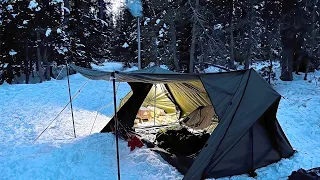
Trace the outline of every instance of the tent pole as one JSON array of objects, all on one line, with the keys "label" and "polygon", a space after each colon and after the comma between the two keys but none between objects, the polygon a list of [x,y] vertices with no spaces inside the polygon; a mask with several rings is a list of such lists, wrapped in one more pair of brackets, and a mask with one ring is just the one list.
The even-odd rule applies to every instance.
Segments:
[{"label": "tent pole", "polygon": [[154,124],[155,126],[156,118],[156,91],[157,87],[155,83],[154,87],[155,85],[155,89],[154,102]]},{"label": "tent pole", "polygon": [[114,116],[115,128],[116,144],[116,148],[117,164],[118,176],[118,180],[120,180],[120,169],[119,154],[118,137],[118,120],[117,115],[116,98],[116,86],[115,79],[115,75],[114,71],[111,75],[113,83],[113,88],[114,104]]},{"label": "tent pole", "polygon": [[140,30],[140,17],[137,17],[137,31],[138,47],[138,69],[140,70],[142,68],[141,59],[141,45]]},{"label": "tent pole", "polygon": [[67,71],[67,76],[68,88],[69,96],[71,111],[73,126],[74,137],[76,138],[75,125],[74,119],[73,108],[71,93],[70,85],[69,72],[69,68],[68,63],[66,63]]}]

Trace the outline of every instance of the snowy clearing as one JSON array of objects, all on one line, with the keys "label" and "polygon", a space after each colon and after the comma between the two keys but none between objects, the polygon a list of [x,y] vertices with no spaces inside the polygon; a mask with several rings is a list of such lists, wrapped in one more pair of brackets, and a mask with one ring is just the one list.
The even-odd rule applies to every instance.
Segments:
[{"label": "snowy clearing", "polygon": [[[85,86],[73,102],[77,140],[73,136],[71,114],[69,106],[39,139],[35,144],[31,143],[48,125],[69,101],[67,84],[67,80],[45,82],[40,84],[26,85],[11,85],[5,84],[0,87],[1,120],[0,133],[0,165],[1,179],[113,179],[117,179],[115,140],[114,135],[97,133],[109,120],[113,113],[112,98],[112,83],[104,81],[89,81],[78,73],[70,77],[72,94],[74,94],[87,82]],[[278,92],[286,98],[281,100],[278,115],[279,121],[292,146],[297,152],[290,158],[257,170],[257,179],[285,179],[291,172],[300,168],[308,169],[320,166],[320,72],[309,73],[310,82],[303,80],[303,75],[294,75],[294,82],[275,81],[274,86]],[[144,180],[157,179],[182,179],[182,175],[174,168],[167,163],[157,154],[143,148],[130,152],[125,141],[120,141],[121,179],[140,179]],[[126,83],[120,83],[118,93],[118,101],[129,92],[130,88]],[[122,66],[118,63],[110,63],[101,67],[95,66],[94,68],[106,70],[122,70]],[[97,114],[97,110],[106,105],[111,105],[99,112],[91,136],[90,133],[92,125]],[[246,175],[232,176],[230,179],[251,179]]]}]

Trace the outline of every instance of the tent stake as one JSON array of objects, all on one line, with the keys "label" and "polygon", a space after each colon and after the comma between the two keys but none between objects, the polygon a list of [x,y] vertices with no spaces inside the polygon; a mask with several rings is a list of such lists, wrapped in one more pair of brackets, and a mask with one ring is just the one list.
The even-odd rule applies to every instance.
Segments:
[{"label": "tent stake", "polygon": [[116,98],[116,89],[115,78],[115,74],[114,71],[111,75],[113,82],[113,88],[114,104],[114,116],[115,128],[116,144],[117,163],[118,176],[118,180],[120,180],[120,169],[119,154],[118,137],[118,120],[117,115]]},{"label": "tent stake", "polygon": [[67,69],[66,68],[67,72],[67,76],[68,86],[69,96],[71,111],[73,126],[74,137],[76,138],[75,125],[74,120],[73,107],[71,93],[70,85],[69,72],[69,68],[68,63],[66,63]]}]

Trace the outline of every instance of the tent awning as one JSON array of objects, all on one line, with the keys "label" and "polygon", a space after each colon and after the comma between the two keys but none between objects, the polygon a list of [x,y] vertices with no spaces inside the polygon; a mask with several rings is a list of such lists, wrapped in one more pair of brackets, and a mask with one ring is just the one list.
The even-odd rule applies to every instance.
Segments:
[{"label": "tent awning", "polygon": [[135,82],[154,83],[152,84],[159,83],[182,82],[195,80],[199,80],[199,75],[197,74],[189,74],[174,72],[154,66],[154,67],[147,68],[145,69],[128,72],[119,72],[117,71],[113,72],[109,72],[91,69],[80,67],[70,63],[70,67],[84,76],[90,79],[95,80],[105,80],[109,81],[112,75],[112,73],[115,73],[115,77],[117,82]]}]

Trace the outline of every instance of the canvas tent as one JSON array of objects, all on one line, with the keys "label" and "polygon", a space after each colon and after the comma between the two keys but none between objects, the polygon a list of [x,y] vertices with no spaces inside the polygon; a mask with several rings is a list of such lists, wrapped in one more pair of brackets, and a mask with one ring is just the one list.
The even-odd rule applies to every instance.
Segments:
[{"label": "canvas tent", "polygon": [[[163,84],[168,92],[168,97],[180,111],[180,117],[188,115],[201,106],[212,106],[218,118],[218,124],[205,145],[185,174],[184,179],[189,180],[194,180],[208,178],[215,178],[251,172],[256,169],[278,161],[282,158],[290,157],[294,152],[290,144],[281,128],[279,123],[276,118],[276,114],[281,97],[254,69],[221,73],[195,74],[186,74],[173,72],[156,67],[153,67],[130,72],[106,72],[82,68],[72,65],[72,68],[91,79],[102,80],[110,80],[110,77],[114,77],[117,82],[128,82],[133,92],[129,99],[118,110],[117,116],[121,123],[131,127],[137,113],[145,98],[154,84]],[[113,120],[111,120],[106,127],[103,128],[101,132],[109,132],[112,126]]]}]

